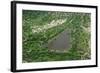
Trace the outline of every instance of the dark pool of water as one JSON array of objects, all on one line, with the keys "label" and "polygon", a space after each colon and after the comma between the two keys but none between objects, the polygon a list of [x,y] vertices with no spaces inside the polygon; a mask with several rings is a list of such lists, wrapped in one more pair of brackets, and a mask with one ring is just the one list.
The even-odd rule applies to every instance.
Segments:
[{"label": "dark pool of water", "polygon": [[64,31],[57,35],[55,39],[54,37],[53,40],[48,43],[47,46],[49,50],[63,51],[66,51],[70,46],[70,32],[69,34],[68,30],[64,30]]}]

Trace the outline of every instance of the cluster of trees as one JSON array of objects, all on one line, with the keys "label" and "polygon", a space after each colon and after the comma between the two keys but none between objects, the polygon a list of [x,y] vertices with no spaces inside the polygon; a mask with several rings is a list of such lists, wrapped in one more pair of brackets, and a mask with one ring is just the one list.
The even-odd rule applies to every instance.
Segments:
[{"label": "cluster of trees", "polygon": [[[61,12],[45,11],[37,11],[27,10],[23,10],[22,28],[24,30],[22,31],[23,37],[22,35],[23,42],[22,40],[23,46],[23,62],[33,62],[46,61],[50,61],[67,60],[77,60],[90,59],[91,57],[91,53],[89,52],[91,52],[89,44],[90,42],[90,34],[91,36],[90,32],[85,31],[82,27],[84,27],[86,29],[90,27],[90,22],[91,22],[90,20],[91,14],[87,13],[82,13],[66,12]],[[70,41],[71,46],[69,50],[65,53],[61,53],[51,52],[47,49],[49,48],[44,47],[48,42],[50,40],[54,37],[59,34],[63,31],[66,29],[68,29],[70,32],[71,39],[70,37],[71,43]],[[66,21],[62,24],[55,27],[50,28],[45,31],[42,31],[38,33],[33,33],[32,30],[35,26],[43,26],[48,24],[54,20],[58,20],[60,19],[66,19]]]}]

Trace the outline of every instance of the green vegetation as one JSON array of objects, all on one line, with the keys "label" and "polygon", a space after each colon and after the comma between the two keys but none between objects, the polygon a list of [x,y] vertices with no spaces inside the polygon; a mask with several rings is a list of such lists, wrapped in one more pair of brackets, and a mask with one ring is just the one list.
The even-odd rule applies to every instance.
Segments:
[{"label": "green vegetation", "polygon": [[[22,40],[23,48],[23,62],[36,62],[51,61],[55,61],[72,60],[83,60],[90,59],[91,57],[90,39],[90,22],[90,14],[88,13],[83,13],[65,12],[60,12],[42,11],[37,11],[27,10],[23,10],[22,28],[23,30],[22,35],[23,42]],[[71,46],[70,49],[63,53],[51,52],[45,46],[48,42],[50,40],[60,33],[66,29],[68,29],[70,32],[71,39],[70,37],[71,43],[70,41]],[[52,25],[49,25],[53,23],[52,27],[48,27],[50,26]],[[58,25],[53,27],[55,25],[56,24]],[[60,23],[61,22],[63,23]],[[48,28],[45,28],[46,27]]]}]

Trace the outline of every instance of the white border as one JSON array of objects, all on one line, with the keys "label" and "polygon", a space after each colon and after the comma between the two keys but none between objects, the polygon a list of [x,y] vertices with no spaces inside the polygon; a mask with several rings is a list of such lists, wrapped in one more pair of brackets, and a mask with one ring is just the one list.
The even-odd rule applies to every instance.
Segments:
[{"label": "white border", "polygon": [[[16,11],[17,15],[16,14],[17,18],[17,22],[16,20],[17,30],[17,48],[16,46],[17,51],[16,49],[17,55],[16,59],[17,65],[17,70],[28,69],[32,69],[45,68],[60,67],[65,67],[80,66],[91,65],[95,65],[96,61],[95,63],[96,54],[96,50],[95,46],[96,47],[95,41],[96,35],[95,37],[96,32],[95,34],[96,28],[95,30],[96,26],[96,23],[95,25],[96,21],[95,22],[96,15],[95,17],[96,10],[93,8],[89,8],[73,7],[69,7],[65,6],[67,7],[53,6],[37,5],[32,4],[34,5],[22,4],[17,4],[17,13]],[[56,11],[71,12],[82,12],[91,13],[91,60],[85,60],[69,61],[64,61],[48,62],[40,62],[26,63],[22,63],[22,12],[23,8],[25,10],[36,10],[51,11]]]}]

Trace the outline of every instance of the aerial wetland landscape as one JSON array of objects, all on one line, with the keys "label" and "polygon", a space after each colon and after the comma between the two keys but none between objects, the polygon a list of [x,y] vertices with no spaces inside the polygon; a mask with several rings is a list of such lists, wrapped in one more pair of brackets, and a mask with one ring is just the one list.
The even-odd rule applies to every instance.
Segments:
[{"label": "aerial wetland landscape", "polygon": [[58,61],[63,61],[80,60],[86,60],[91,59],[91,46],[90,48],[91,40],[91,13],[72,12],[68,12],[52,11],[47,11],[29,10],[23,10],[22,15],[22,50],[22,61],[23,63],[38,62]]}]

